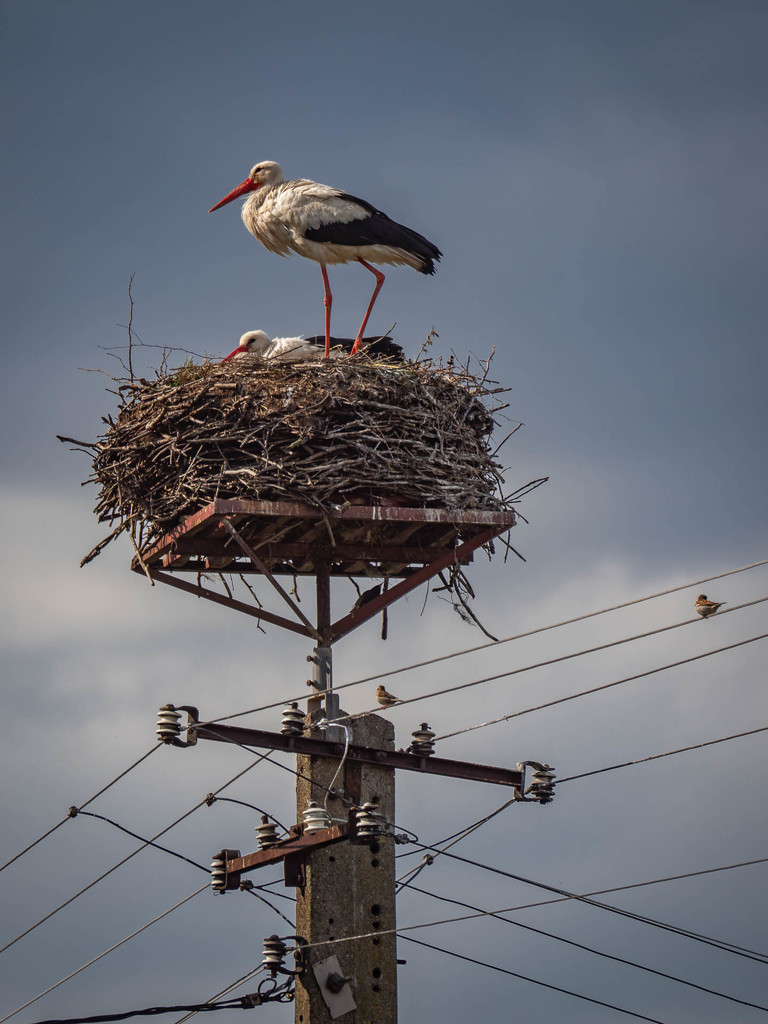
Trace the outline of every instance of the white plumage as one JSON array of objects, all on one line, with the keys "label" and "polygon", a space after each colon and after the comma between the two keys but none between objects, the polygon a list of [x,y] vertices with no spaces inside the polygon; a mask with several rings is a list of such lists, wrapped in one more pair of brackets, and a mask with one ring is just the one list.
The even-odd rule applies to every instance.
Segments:
[{"label": "white plumage", "polygon": [[[321,360],[324,356],[323,348],[300,337],[277,338],[271,339],[262,329],[244,333],[241,337],[238,347],[223,360],[242,359],[250,361],[293,362]],[[341,354],[340,350],[333,350],[330,354],[334,359]]]}]

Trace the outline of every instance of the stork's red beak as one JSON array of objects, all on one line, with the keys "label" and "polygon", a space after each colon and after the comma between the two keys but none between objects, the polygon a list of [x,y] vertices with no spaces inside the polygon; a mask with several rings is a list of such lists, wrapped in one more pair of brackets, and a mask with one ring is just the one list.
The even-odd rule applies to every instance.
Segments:
[{"label": "stork's red beak", "polygon": [[243,351],[245,351],[239,346],[223,359],[221,361],[222,364],[232,359],[237,355]]},{"label": "stork's red beak", "polygon": [[210,213],[243,195],[260,187],[261,182],[256,182],[249,178],[245,180],[209,210]]}]

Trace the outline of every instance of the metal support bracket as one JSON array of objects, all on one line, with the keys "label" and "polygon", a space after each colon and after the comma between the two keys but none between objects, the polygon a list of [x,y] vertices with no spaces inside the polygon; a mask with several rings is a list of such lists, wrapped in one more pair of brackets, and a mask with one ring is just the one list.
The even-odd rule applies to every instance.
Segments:
[{"label": "metal support bracket", "polygon": [[[347,751],[347,761],[351,763],[365,763],[514,787],[522,792],[525,771],[521,770],[451,760],[432,756],[428,757],[407,752],[373,748],[350,744]],[[243,727],[201,723],[197,727],[198,739],[234,743],[295,753],[301,753],[338,760],[343,754],[343,744],[304,736],[285,736],[279,733],[248,729]]]},{"label": "metal support bracket", "polygon": [[[291,864],[285,868],[285,885],[297,884],[288,879],[301,879],[302,871],[298,865],[310,850],[336,843],[347,838],[349,834],[349,827],[345,823],[305,835],[300,834],[301,826],[294,826],[290,837],[274,845],[244,856],[233,857],[226,860],[226,875],[228,886],[231,877],[237,876],[237,886],[241,874],[283,860],[291,860]],[[299,880],[298,885],[304,884]]]},{"label": "metal support bracket", "polygon": [[330,956],[324,960],[313,963],[312,969],[321,994],[332,1019],[339,1017],[356,1009],[356,1004],[352,994],[350,983],[351,979],[344,977],[340,964],[335,956]]},{"label": "metal support bracket", "polygon": [[[329,721],[338,718],[340,714],[339,696],[332,690],[332,648],[328,646],[316,646],[308,659],[313,665],[312,685],[317,694],[318,698],[322,698],[322,705],[325,717]],[[344,730],[337,726],[327,726],[327,736],[330,742],[343,743],[345,739]]]}]

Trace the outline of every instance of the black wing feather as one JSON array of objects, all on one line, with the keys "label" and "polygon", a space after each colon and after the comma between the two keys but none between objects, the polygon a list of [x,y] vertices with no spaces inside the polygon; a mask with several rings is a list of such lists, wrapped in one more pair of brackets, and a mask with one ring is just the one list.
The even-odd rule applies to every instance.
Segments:
[{"label": "black wing feather", "polygon": [[[362,342],[362,350],[369,354],[395,359],[402,362],[404,359],[402,346],[394,342],[390,336],[375,336],[373,337],[363,337]],[[341,347],[344,352],[351,352],[355,339],[330,337],[331,348]],[[305,338],[308,343],[324,348],[325,342],[325,336],[318,335]]]},{"label": "black wing feather", "polygon": [[420,273],[431,274],[435,273],[434,260],[440,260],[442,254],[436,246],[423,236],[409,228],[397,223],[366,201],[343,192],[338,196],[359,206],[369,213],[367,217],[347,222],[331,222],[315,228],[306,229],[304,237],[312,241],[342,245],[356,246],[365,245],[383,245],[405,250],[417,257],[421,262]]}]

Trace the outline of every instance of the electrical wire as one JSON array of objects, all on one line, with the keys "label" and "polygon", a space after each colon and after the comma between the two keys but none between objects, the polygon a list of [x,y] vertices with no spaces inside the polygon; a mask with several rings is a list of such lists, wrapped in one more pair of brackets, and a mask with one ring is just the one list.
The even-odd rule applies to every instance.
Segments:
[{"label": "electrical wire", "polygon": [[[206,1003],[211,1003],[216,1000],[227,994],[240,985],[245,983],[258,974],[266,970],[266,966],[262,963],[256,968],[248,972],[210,998]],[[177,1020],[172,1024],[182,1024],[197,1014],[197,1010],[193,1010]]]},{"label": "electrical wire", "polygon": [[0,1019],[0,1024],[4,1023],[21,1011],[57,988],[118,948],[154,924],[161,920],[208,888],[208,883],[197,890],[116,943],[31,999],[7,1015]]},{"label": "electrical wire", "polygon": [[[80,811],[89,805],[157,750],[161,744],[157,743],[126,769],[118,775],[81,805]],[[64,818],[0,867],[1,872],[41,842],[59,828],[72,816],[68,813]]]},{"label": "electrical wire", "polygon": [[276,885],[284,885],[284,879],[282,876],[272,881],[253,886],[253,888],[263,892],[268,892],[268,894],[294,903],[296,902],[296,898],[285,893],[272,891],[270,887]]},{"label": "electrical wire", "polygon": [[[494,811],[458,832],[451,835],[440,841],[438,849],[431,847],[429,853],[425,854],[420,864],[406,872],[396,880],[397,885],[396,894],[405,886],[409,886],[415,877],[426,867],[431,865],[436,857],[465,838],[509,807],[519,802],[514,796]],[[402,856],[411,856],[413,851],[399,855]],[[408,875],[413,876],[410,880],[404,881]]]},{"label": "electrical wire", "polygon": [[473,905],[453,898],[442,896],[415,886],[408,885],[415,891],[442,901],[484,914],[519,928],[566,944],[602,958],[607,959],[706,993],[730,1001],[768,1012],[768,1007],[750,1002],[641,964],[631,960],[601,951],[581,943],[509,918],[498,912],[487,912]]},{"label": "electrical wire", "polygon": [[[150,844],[184,820],[206,803],[206,799],[204,798],[169,825],[139,847],[89,883],[68,899],[13,939],[0,948],[0,954],[7,950],[17,942],[74,901],[143,850]],[[240,778],[263,760],[266,755],[260,755],[257,760],[239,772],[215,791],[214,796]]]},{"label": "electrical wire", "polygon": [[[604,684],[502,716],[436,737],[435,742],[447,739],[506,721],[527,714],[564,703],[664,671],[700,660],[704,658],[738,648],[754,642],[768,638],[768,633],[752,637],[714,649]],[[408,703],[412,700],[418,700],[489,681],[557,662],[578,655],[567,655],[562,657],[518,669],[469,684],[465,684],[401,702]]]},{"label": "electrical wire", "polygon": [[652,1018],[597,999],[522,974],[517,972],[470,957],[408,936],[402,936],[405,940],[445,954],[531,983],[582,1000],[611,1009],[616,1011],[653,1024],[666,1024],[656,1018]]},{"label": "electrical wire", "polygon": [[101,815],[90,812],[77,809],[77,814],[81,814],[99,819],[113,826],[121,831],[145,844],[168,854],[188,863],[193,866],[209,874],[211,869],[179,853],[145,838],[123,826],[111,819]]},{"label": "electrical wire", "polygon": [[[656,594],[650,595],[607,608],[592,612],[567,620],[534,630],[524,633],[504,638],[498,643],[505,643],[510,641],[516,639],[542,632],[548,629],[556,628],[559,626],[568,624],[597,615],[602,614],[635,604],[647,600],[684,589],[690,586],[695,586],[701,583],[707,582],[711,580],[721,578],[725,576],[744,571],[748,569],[756,567],[760,565],[768,564],[768,560],[754,563],[751,565],[740,568],[742,569],[731,570],[728,572],[705,578],[696,582],[683,585],[660,592]],[[337,690],[348,686],[357,685],[366,682],[407,671],[417,668],[424,667],[427,665],[446,660],[468,653],[471,653],[478,650],[497,645],[494,643],[489,644],[484,644],[462,651],[454,652],[448,655],[444,655],[434,659],[430,659],[427,661],[404,667],[389,672],[381,673],[377,675],[371,676],[351,682],[335,688]],[[154,746],[145,754],[125,771],[119,775],[104,787],[100,790],[78,809],[80,811],[94,800],[116,782],[157,749],[158,749],[159,744]],[[0,871],[4,870],[7,867],[22,856],[58,828],[67,820],[70,815],[66,817],[51,829],[34,842],[27,847],[0,867]],[[696,745],[696,747],[692,747],[682,748],[677,751],[671,751],[666,754],[654,755],[648,758],[642,759],[640,760],[650,760],[658,757],[669,756],[669,754],[677,753],[703,746],[709,745],[711,743],[715,743],[722,742],[726,739],[738,738],[742,736],[749,735],[755,732],[764,731],[761,729],[757,729],[749,732],[735,735],[731,737],[726,737],[720,740],[715,740]],[[634,763],[640,763],[640,761],[634,762],[627,762],[621,765],[612,766],[608,768],[600,769],[595,772],[585,773],[579,776],[573,776],[566,779],[560,780],[560,784],[565,781],[571,781],[576,778],[584,777],[590,774],[596,774],[603,771],[613,770],[613,768],[624,767]],[[78,897],[75,896],[49,915],[48,915],[35,925],[19,936],[10,943],[0,949],[0,952],[2,952],[24,935],[40,924],[54,913],[61,909],[74,899]],[[664,627],[660,630],[655,630],[645,634],[640,634],[635,637],[632,637],[606,645],[605,646],[614,646],[618,643],[624,643],[634,639],[638,639],[649,635],[653,635],[653,633],[666,631],[668,629],[675,628],[675,626],[667,626],[669,627]],[[464,838],[468,834],[486,820],[494,815],[491,815],[477,823],[473,826],[469,826],[467,830],[462,830],[462,832],[458,834],[458,838],[454,840],[458,842],[460,838]],[[768,600],[768,598],[762,598],[755,601],[749,602],[745,604],[736,606],[727,610],[726,612],[722,612],[719,614],[725,614],[730,611],[734,611],[740,608],[747,607],[750,605],[759,603],[762,601]],[[110,871],[101,876],[80,892],[77,895],[81,894],[94,885],[104,877],[125,862],[125,859],[118,864],[114,866]],[[158,836],[162,835],[171,828],[173,827],[199,807],[202,804],[198,804],[191,810],[184,815],[162,832],[158,833]],[[479,680],[468,684],[464,684],[459,687],[453,687],[449,689],[459,689],[471,685],[477,685],[482,682],[489,681],[493,678],[501,678],[499,677],[489,677],[489,680]],[[99,815],[92,814],[91,816],[101,818],[106,821],[127,832],[132,835],[136,835],[123,828],[116,823]],[[719,653],[724,650],[730,649],[733,647],[741,646],[743,644],[735,644],[728,647],[721,648],[698,657],[708,656],[708,654]],[[590,650],[567,656],[565,657],[574,657],[586,653],[592,653],[596,650],[605,649],[601,646]],[[703,871],[699,872],[693,872],[686,875],[674,876],[670,876],[670,878],[679,878],[690,877],[690,875],[701,874],[707,873],[707,871]],[[148,845],[159,845],[154,843],[153,840],[146,840],[141,848],[129,856],[132,856]],[[437,693],[425,695],[420,698],[414,698],[411,700],[424,699],[428,696],[435,696],[448,691],[438,691]],[[231,780],[220,788],[223,789],[245,773],[241,772]],[[758,639],[764,639],[765,635],[761,636],[755,637],[741,643],[748,643]],[[576,896],[573,894],[567,894],[563,896],[564,899],[581,898]],[[655,881],[663,881],[668,879],[663,879],[659,880],[653,880],[652,882],[638,883],[636,884],[641,885],[654,884]],[[617,889],[630,888],[631,886],[625,887],[617,887],[611,890],[602,890],[602,892],[616,891]],[[157,847],[176,856],[181,856],[163,847]],[[188,861],[195,866],[200,867],[204,870],[208,870],[201,865],[199,865],[192,861]],[[270,759],[265,755],[261,755],[256,763],[264,759]],[[505,673],[502,675],[515,674],[520,671],[524,671],[525,669],[522,670],[518,669],[511,673]],[[266,707],[271,707],[278,706],[284,702],[282,701]],[[746,864],[758,863],[761,861],[748,861],[742,863]],[[709,871],[726,870],[726,868],[717,868],[715,869],[708,869]],[[673,665],[664,667],[674,667],[685,662],[678,662]],[[452,856],[460,860],[467,860],[464,858],[460,858],[450,854],[447,856]],[[247,771],[256,765],[251,765],[243,771]],[[529,882],[532,884],[541,884],[539,883],[534,883],[526,879],[520,879]],[[281,767],[285,767],[287,766],[280,765],[279,762],[271,762],[277,764]],[[438,854],[446,851],[439,850],[435,852]],[[617,908],[606,907],[606,909],[616,910]],[[228,716],[229,718],[238,717],[236,714],[231,716]],[[744,866],[742,865],[731,865],[727,867]],[[687,624],[687,622],[675,624],[678,625],[682,625]],[[530,666],[527,668],[539,667],[538,665],[534,666]],[[252,712],[243,712],[239,714],[247,714]],[[172,912],[170,911],[176,908],[171,908],[166,914]],[[128,936],[123,942],[133,936]],[[502,806],[506,807],[511,801]],[[500,808],[499,811],[493,813],[498,813],[504,808]],[[644,918],[638,918],[641,920],[649,920]],[[715,945],[720,945],[720,943],[716,941]],[[252,709],[255,710],[265,710],[266,708],[262,709]],[[109,1019],[118,1019],[116,1016]],[[685,660],[698,660],[694,658]],[[653,671],[660,671],[663,669],[657,669]],[[411,701],[403,701],[403,703],[408,703]],[[477,865],[483,867],[488,867],[485,865]],[[634,917],[638,917],[638,915],[629,915]],[[224,719],[217,719],[217,721],[221,721]],[[543,664],[548,664],[552,662],[542,663]],[[294,774],[299,775],[301,774],[295,772]],[[688,621],[698,621],[694,619]],[[641,675],[649,674],[651,673],[644,673]],[[619,682],[628,681],[629,680],[623,680]],[[478,728],[482,726],[477,726],[473,728]],[[447,951],[443,951],[453,955],[457,954],[451,954]],[[494,724],[492,723],[482,723],[485,724]],[[688,934],[690,933],[683,932],[683,934]],[[422,943],[422,945],[427,945],[429,944]],[[574,698],[565,698],[569,700]],[[554,888],[545,886],[545,888]],[[438,947],[429,947],[433,949]],[[554,659],[557,660],[565,660],[563,659]],[[639,678],[637,677],[628,677],[631,678]],[[615,683],[608,685],[616,685]],[[180,859],[188,859],[183,857]],[[473,864],[477,862],[469,862]],[[560,890],[552,890],[556,892]],[[647,1020],[651,1018],[643,1018]],[[600,687],[599,690],[605,687]],[[593,691],[585,691],[588,692],[595,692]],[[575,696],[580,696],[581,695],[573,695]],[[154,923],[153,921],[148,924]],[[142,838],[137,836],[136,838]],[[285,920],[289,920],[286,917]],[[139,934],[137,932],[133,934]],[[119,946],[122,943],[118,943]],[[116,946],[112,948],[118,948]],[[107,954],[101,954],[102,956]],[[62,979],[63,981],[68,979]],[[160,918],[154,919],[159,920]],[[149,925],[143,926],[148,927]],[[201,888],[206,888],[205,886]],[[277,909],[273,907],[272,909]],[[621,913],[625,912],[619,911]],[[201,889],[198,892],[203,890]]]},{"label": "electrical wire", "polygon": [[[413,697],[398,700],[398,706],[402,706],[505,678],[591,654],[702,621],[700,617],[696,617],[592,647],[541,661],[468,682],[454,685]],[[381,710],[378,706],[368,710],[332,720],[333,724],[368,716]],[[720,614],[725,614],[768,601],[768,595],[761,598],[735,606]],[[437,741],[496,722],[489,722],[435,738]],[[750,640],[730,645],[719,650],[724,650],[757,640],[765,638],[768,634],[763,634]]]},{"label": "electrical wire", "polygon": [[[318,947],[327,947],[344,943],[389,935],[403,935],[407,932],[477,919],[511,912],[522,907],[515,908],[498,908],[492,911],[481,911],[389,929],[382,929],[334,939],[328,939],[312,943],[302,943],[301,949],[304,954],[310,949]],[[735,952],[732,948],[715,940],[707,939],[692,932],[669,925],[665,925],[648,918],[589,900],[585,897],[573,894],[571,898],[582,900],[604,909],[609,909],[622,915],[656,925],[684,937],[703,939],[710,945],[727,952]],[[763,963],[767,962],[761,953],[749,958]],[[531,883],[546,889],[563,892],[541,883]],[[768,1012],[768,1006],[749,1004]],[[498,871],[503,875],[507,872]]]},{"label": "electrical wire", "polygon": [[241,891],[247,892],[255,897],[272,909],[276,913],[292,928],[295,929],[295,922],[293,921],[284,914],[260,893],[256,891],[256,886],[241,885]]},{"label": "electrical wire", "polygon": [[[400,877],[397,881],[401,883],[399,891],[410,884],[424,867],[431,865],[436,857],[508,807],[514,801],[507,801],[494,811],[457,833],[452,834],[430,847],[425,848],[432,852],[425,855],[420,865]],[[752,860],[710,869],[705,869],[675,876],[670,876],[588,892],[581,895],[587,898],[680,879],[742,867],[764,862],[768,858]],[[685,930],[683,935],[713,942],[727,952],[762,963],[768,962],[767,956],[723,940],[712,940],[705,936]],[[552,899],[505,908],[502,912],[509,912],[564,902],[571,898],[568,894]],[[396,859],[412,856],[415,851],[409,851],[399,855]],[[411,879],[405,880],[410,873]],[[443,848],[442,843],[449,843]]]},{"label": "electrical wire", "polygon": [[[581,895],[519,875],[443,850],[442,854],[451,859],[519,881],[556,894],[567,899],[573,899],[602,910],[689,938],[707,945],[762,962],[768,962],[768,954],[747,950],[708,936],[620,908],[593,899],[587,895]],[[426,851],[430,848],[422,846]]]},{"label": "electrical wire", "polygon": [[260,997],[258,1002],[250,1002],[250,996],[233,999],[217,1004],[191,1004],[153,1007],[113,1014],[102,1014],[75,1018],[51,1019],[35,1022],[35,1024],[96,1024],[124,1020],[133,1016],[166,1014],[172,1012],[192,1010],[196,1012],[224,1010],[229,1009],[247,1009],[262,1002],[272,1001],[268,996]]},{"label": "electrical wire", "polygon": [[[344,750],[338,766],[329,784],[324,800],[324,810],[328,813],[328,801],[331,795],[335,792],[333,788],[344,766],[348,753],[350,741],[350,728],[344,725],[340,725],[345,734]],[[326,719],[322,719],[315,724],[317,728],[323,729],[328,727],[328,723]]]},{"label": "electrical wire", "polygon": [[[444,688],[414,697],[398,700],[398,707],[517,675],[539,668],[546,667],[659,634],[684,626],[703,621],[699,616],[585,649],[541,661],[478,679]],[[767,633],[744,640],[634,676],[529,709],[437,737],[436,741],[448,738],[501,722],[513,717],[559,703],[647,675],[693,661],[768,637]],[[199,723],[207,728],[227,720],[274,707],[288,701],[284,701]],[[375,708],[329,720],[329,724],[342,724],[347,721],[365,717],[381,710],[378,704]],[[723,615],[768,601],[768,595],[717,613]],[[334,687],[334,693],[343,687]]]},{"label": "electrical wire", "polygon": [[335,688],[340,689],[344,686],[356,685],[425,667],[468,654],[473,653],[544,632],[628,607],[735,574],[768,564],[768,558],[748,565],[677,586],[601,609],[596,610],[521,633],[515,634],[448,654],[439,656],[396,669],[362,678]]},{"label": "electrical wire", "polygon": [[[407,887],[417,888],[411,884],[415,878],[425,867],[430,866],[438,856],[499,814],[511,805],[515,805],[517,801],[513,798],[469,826],[429,847],[430,853],[426,854],[420,864],[395,880],[399,885],[398,892]],[[581,895],[588,897],[613,893],[667,882],[680,880],[764,863],[768,863],[768,857],[748,860],[731,864],[668,876],[588,892]],[[762,963],[768,963],[768,956],[722,940],[716,940],[725,950]],[[503,913],[549,905],[570,900],[571,896],[562,896],[554,899],[519,905],[503,909]],[[408,851],[396,856],[396,859],[412,856],[415,851]]]},{"label": "electrical wire", "polygon": [[559,787],[563,783],[611,771],[694,750],[767,731],[768,726],[762,726],[751,730],[712,740],[706,741],[662,753],[648,756],[614,765],[581,773],[560,779],[556,782]]},{"label": "electrical wire", "polygon": [[[662,883],[681,880],[698,876],[760,864],[768,862],[768,858],[756,858],[751,860],[705,869],[668,876],[591,891],[581,894],[584,898],[610,894]],[[764,964],[768,963],[768,956],[724,940],[717,940],[718,947],[722,947],[724,950]],[[518,904],[511,907],[504,908],[499,912],[506,913],[569,901],[570,896],[562,896],[552,899],[523,904]],[[412,879],[402,883],[401,888],[410,887]],[[412,851],[399,855],[403,857],[412,856]],[[435,850],[436,857],[443,850]],[[432,864],[434,857],[426,863]],[[419,868],[428,865],[423,863]],[[685,932],[685,935],[696,934]]]},{"label": "electrical wire", "polygon": [[[112,825],[136,839],[146,844],[171,855],[194,866],[209,875],[210,869],[187,857],[174,851],[169,848],[145,839],[141,836],[116,822],[104,816],[85,811],[80,813],[100,819]],[[262,901],[291,926],[295,927],[294,922],[287,917],[266,898],[253,890],[260,887],[253,886],[249,886],[247,890],[254,896]],[[204,801],[210,806],[213,801],[209,802],[208,798],[209,794]],[[243,803],[245,802],[235,800],[234,803]],[[246,804],[250,808],[252,805]],[[221,798],[225,800],[229,798]]]},{"label": "electrical wire", "polygon": [[220,797],[216,797],[212,794],[208,794],[211,798],[209,806],[212,806],[214,802],[229,802],[244,806],[260,814],[265,816],[275,822],[281,830],[287,834],[289,831],[275,816],[252,804],[242,800],[232,798]]},{"label": "electrical wire", "polygon": [[[504,637],[497,641],[482,644],[379,673],[334,686],[334,692],[354,686],[440,663],[444,661],[534,635],[600,615],[605,614],[693,587],[768,564],[768,558],[741,567],[716,574],[611,606],[586,613],[530,630],[525,632]],[[306,695],[302,693],[286,699],[206,721],[200,724],[209,725],[279,707],[294,700],[301,700]],[[726,614],[722,610],[718,615]]]},{"label": "electrical wire", "polygon": [[[435,858],[443,852],[443,844],[448,842],[447,850],[507,808],[515,803],[514,799],[507,801],[494,811],[458,832],[448,836],[430,848],[431,853],[425,854],[420,864],[406,872],[396,880],[398,884],[397,893],[407,886],[418,890],[412,883],[422,870],[433,863]],[[748,861],[671,876],[590,892],[583,895],[593,896],[693,877],[767,862],[768,858],[759,858]],[[711,741],[663,754],[651,756],[657,758],[748,735],[762,731],[767,727],[762,728]],[[721,943],[731,952],[762,962],[767,962],[759,955],[752,955],[753,952],[729,943]],[[566,900],[570,897],[560,897],[559,899],[546,901],[509,908],[509,910],[525,909]],[[415,851],[408,851],[398,855],[397,859],[412,856]],[[639,763],[653,758],[645,758],[635,762],[627,762],[626,764]],[[570,778],[580,778],[585,776],[579,775]],[[587,775],[596,773],[583,773]]]}]

